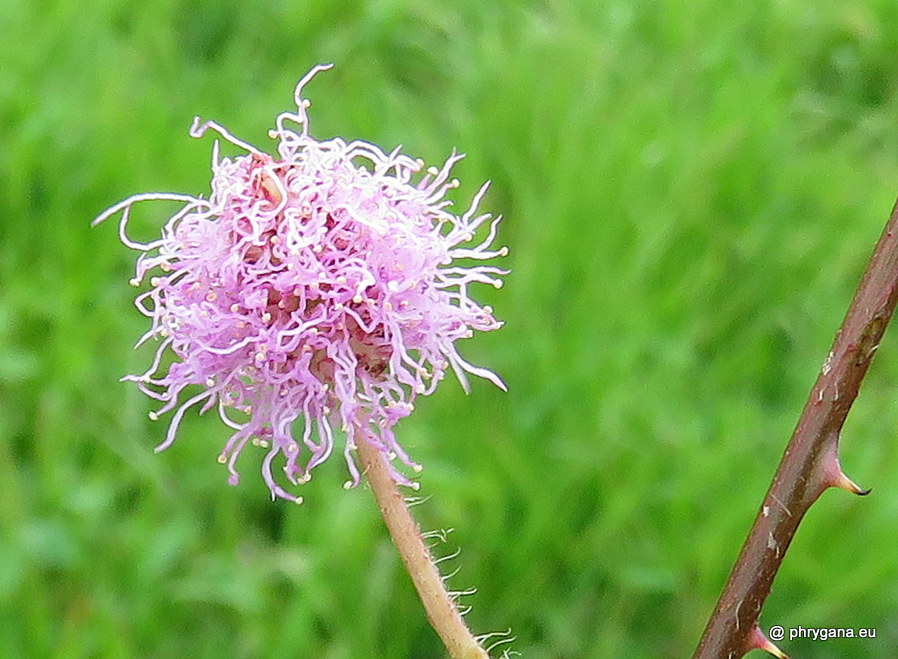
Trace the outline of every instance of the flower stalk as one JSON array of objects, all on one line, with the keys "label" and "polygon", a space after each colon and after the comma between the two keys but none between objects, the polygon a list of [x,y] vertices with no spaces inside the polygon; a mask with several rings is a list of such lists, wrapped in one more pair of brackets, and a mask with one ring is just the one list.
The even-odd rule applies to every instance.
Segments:
[{"label": "flower stalk", "polygon": [[442,578],[401,493],[380,451],[368,441],[359,441],[356,449],[363,471],[369,483],[393,542],[396,547],[417,591],[430,623],[445,645],[452,659],[487,659],[488,655],[480,646],[467,627],[455,603],[446,589]]},{"label": "flower stalk", "polygon": [[868,494],[844,474],[839,463],[838,446],[842,427],[898,301],[898,207],[896,203],[818,377],[747,538],[692,659],[731,659],[741,657],[751,649],[761,649],[782,658],[786,656],[764,636],[757,624],[760,612],[791,541],[805,513],[827,488],[836,487],[858,495]]}]

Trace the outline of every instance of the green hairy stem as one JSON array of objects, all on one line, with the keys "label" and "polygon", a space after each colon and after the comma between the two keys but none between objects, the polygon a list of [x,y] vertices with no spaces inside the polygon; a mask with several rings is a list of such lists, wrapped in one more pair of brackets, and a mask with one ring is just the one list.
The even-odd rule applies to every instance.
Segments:
[{"label": "green hairy stem", "polygon": [[361,439],[356,447],[358,455],[389,532],[418,593],[430,623],[440,637],[452,659],[489,659],[486,651],[482,649],[465,624],[454,601],[447,591],[434,561],[410,512],[389,471],[382,455],[376,447]]}]

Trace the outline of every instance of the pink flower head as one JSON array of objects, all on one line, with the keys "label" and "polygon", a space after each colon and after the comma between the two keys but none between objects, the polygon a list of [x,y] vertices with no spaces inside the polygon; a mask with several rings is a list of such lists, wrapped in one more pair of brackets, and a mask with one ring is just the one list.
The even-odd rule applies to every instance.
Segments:
[{"label": "pink flower head", "polygon": [[[279,142],[274,156],[238,140],[217,123],[195,120],[190,135],[198,138],[210,129],[249,153],[235,158],[219,158],[217,140],[213,146],[211,194],[208,199],[179,194],[135,194],[104,212],[94,223],[121,212],[120,235],[125,245],[141,251],[132,285],[138,286],[149,276],[149,289],[138,296],[135,306],[153,322],[137,345],[151,338],[161,341],[152,364],[145,374],[125,377],[163,405],[150,418],[174,410],[166,437],[156,451],[168,448],[187,409],[201,404],[201,413],[216,406],[223,422],[234,431],[217,460],[229,467],[231,485],[239,481],[235,462],[248,442],[266,449],[261,472],[273,496],[302,501],[283,488],[272,472],[277,466],[293,486],[309,481],[312,469],[331,455],[337,429],[345,435],[344,453],[351,474],[350,487],[360,480],[352,454],[357,441],[368,441],[389,458],[421,470],[398,445],[392,427],[411,412],[417,396],[432,393],[450,365],[467,392],[467,372],[506,387],[494,373],[466,362],[457,351],[456,340],[501,327],[489,307],[482,307],[469,297],[469,285],[478,282],[500,287],[504,270],[477,262],[507,254],[507,248],[491,249],[499,219],[475,211],[488,186],[481,187],[467,213],[454,215],[444,195],[459,184],[449,173],[460,156],[453,154],[441,168],[424,168],[424,163],[395,151],[388,154],[366,141],[315,140],[308,134],[307,101],[300,96],[304,85],[327,65],[315,67],[295,88],[297,111],[280,114],[270,135]],[[144,245],[128,239],[126,229],[132,205],[143,200],[175,200],[184,204],[167,222],[159,239]],[[397,482],[414,486],[398,469],[392,469]]]}]

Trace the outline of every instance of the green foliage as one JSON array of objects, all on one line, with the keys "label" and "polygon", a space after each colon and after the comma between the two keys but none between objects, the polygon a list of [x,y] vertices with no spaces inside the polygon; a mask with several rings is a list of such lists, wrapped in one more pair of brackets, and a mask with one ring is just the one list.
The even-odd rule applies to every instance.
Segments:
[{"label": "green foliage", "polygon": [[[153,456],[166,426],[148,421],[149,402],[116,378],[143,369],[148,353],[128,348],[145,329],[127,284],[135,255],[119,245],[113,224],[90,230],[93,215],[134,191],[206,191],[210,142],[185,135],[194,113],[223,122],[236,134],[263,147],[275,113],[290,106],[294,82],[317,62],[337,64],[307,88],[316,135],[361,138],[437,161],[456,148],[470,155],[460,166],[461,199],[491,177],[486,209],[506,214],[501,236],[511,249],[506,290],[481,292],[508,326],[465,347],[467,358],[496,369],[510,385],[506,395],[479,381],[468,398],[450,381],[397,430],[424,469],[421,483],[430,500],[415,509],[426,528],[455,527],[441,554],[463,547],[453,587],[477,586],[468,620],[476,632],[511,629],[525,658],[683,657],[692,652],[895,197],[898,174],[898,7],[891,0],[725,3],[473,1],[187,2],[5,0],[0,7],[0,635],[2,657],[197,657],[426,658],[442,656],[366,490],[343,491],[340,460],[327,464],[306,489],[303,507],[273,502],[247,459],[242,486],[230,489],[215,458],[227,432],[215,418],[187,417],[173,449]],[[805,659],[892,657],[898,642],[898,556],[895,552],[898,347],[888,334],[844,434],[844,467],[874,494],[864,501],[828,492],[802,525],[761,619],[762,626],[875,627],[876,640],[783,641],[785,651]],[[137,235],[153,236],[165,210],[147,208],[135,221]]]}]

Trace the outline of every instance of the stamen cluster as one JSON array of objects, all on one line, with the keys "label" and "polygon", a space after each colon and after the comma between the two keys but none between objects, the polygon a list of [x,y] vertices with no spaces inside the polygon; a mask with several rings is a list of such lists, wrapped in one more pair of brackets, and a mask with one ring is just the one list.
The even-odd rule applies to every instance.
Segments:
[{"label": "stamen cluster", "polygon": [[[163,405],[151,417],[174,411],[166,438],[157,450],[168,448],[187,409],[199,405],[202,413],[214,407],[233,432],[218,459],[229,468],[231,484],[239,482],[236,461],[248,442],[267,449],[261,472],[273,496],[298,501],[273,475],[276,466],[294,486],[309,480],[312,469],[332,455],[337,431],[345,435],[344,451],[353,485],[360,480],[352,451],[358,441],[372,442],[385,456],[419,470],[397,442],[392,427],[412,411],[416,396],[431,394],[450,366],[467,391],[467,372],[504,386],[496,374],[465,362],[456,349],[456,340],[501,327],[489,307],[482,307],[469,297],[469,285],[478,282],[500,287],[504,270],[478,262],[507,254],[505,248],[492,248],[499,219],[475,211],[488,186],[481,187],[467,212],[455,216],[445,195],[459,184],[449,173],[461,156],[454,154],[438,169],[395,151],[388,154],[366,141],[314,140],[308,133],[307,101],[300,96],[304,85],[326,65],[317,67],[299,82],[295,94],[297,111],[280,114],[270,135],[278,142],[276,155],[269,155],[240,140],[216,123],[195,121],[189,134],[198,138],[210,129],[249,153],[235,158],[220,158],[218,140],[213,147],[211,194],[208,199],[178,194],[138,194],[106,210],[94,223],[121,212],[120,233],[124,244],[141,251],[132,285],[150,284],[135,302],[153,324],[137,345],[153,338],[160,341],[153,363],[144,374],[125,377]],[[133,204],[146,200],[176,200],[184,204],[165,224],[161,238],[147,244],[130,241],[125,232]],[[395,467],[393,477],[406,485],[414,484]]]}]

